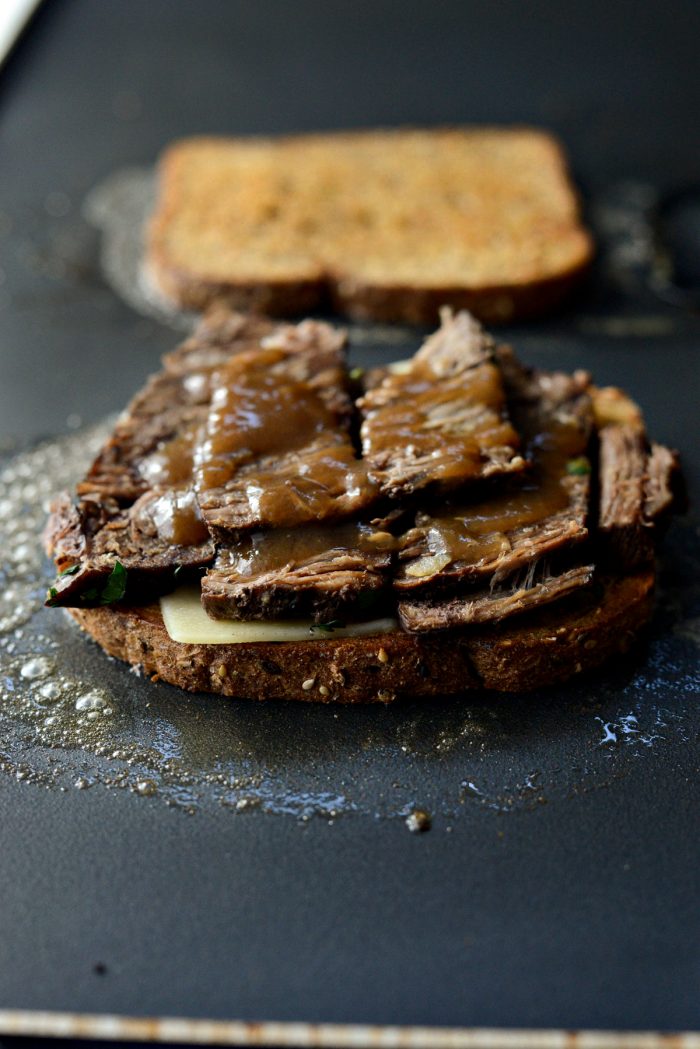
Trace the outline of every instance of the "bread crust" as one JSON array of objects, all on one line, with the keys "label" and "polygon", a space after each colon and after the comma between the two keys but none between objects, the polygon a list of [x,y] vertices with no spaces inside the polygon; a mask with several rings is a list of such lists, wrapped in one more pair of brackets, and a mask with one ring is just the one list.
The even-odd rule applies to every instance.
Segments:
[{"label": "bread crust", "polygon": [[[175,216],[185,205],[181,178],[189,149],[237,141],[207,137],[184,139],[169,146],[159,162],[159,202],[148,228],[146,264],[148,275],[159,291],[181,308],[202,311],[218,301],[234,309],[260,312],[275,316],[294,316],[331,307],[355,319],[430,326],[437,320],[440,307],[446,304],[458,309],[467,309],[480,320],[493,325],[541,316],[558,308],[587,274],[595,252],[591,235],[580,225],[578,197],[568,178],[568,163],[559,142],[551,135],[539,129],[520,127],[498,129],[505,135],[516,131],[537,140],[550,159],[558,180],[566,186],[570,199],[570,222],[560,232],[575,244],[570,264],[553,274],[542,274],[530,280],[494,284],[469,282],[455,285],[410,284],[366,281],[351,270],[342,273],[318,264],[317,271],[285,279],[264,276],[242,279],[232,274],[224,280],[207,274],[204,269],[175,263],[168,250],[168,232]],[[282,145],[351,140],[354,133],[338,133],[280,137],[275,139],[240,140]],[[387,136],[387,148],[391,150],[391,135],[413,130],[407,129],[358,133]],[[457,128],[435,128],[436,135],[464,130]],[[470,129],[492,133],[494,129]]]},{"label": "bread crust", "polygon": [[467,310],[484,323],[495,325],[536,318],[553,312],[566,302],[590,267],[590,256],[582,252],[581,264],[560,275],[521,285],[501,285],[476,289],[445,287],[418,288],[405,285],[375,285],[340,277],[332,282],[320,281],[249,283],[223,282],[200,277],[196,278],[170,262],[158,243],[154,242],[148,269],[150,279],[175,305],[185,309],[203,312],[215,303],[235,310],[283,317],[300,315],[330,308],[355,320],[405,324],[428,327],[438,322],[441,307],[447,304],[457,310]]},{"label": "bread crust", "polygon": [[461,287],[444,287],[414,288],[407,286],[374,285],[340,279],[330,286],[331,300],[336,310],[357,320],[371,320],[387,323],[393,322],[423,326],[432,326],[438,321],[441,307],[448,305],[456,310],[467,310],[484,323],[494,326],[518,320],[528,320],[553,312],[573,293],[590,267],[592,248],[587,234],[581,231],[591,248],[590,252],[583,250],[580,264],[563,273],[526,284],[504,284],[472,289]]},{"label": "bread crust", "polygon": [[380,636],[295,642],[224,645],[183,644],[172,641],[164,626],[159,606],[68,609],[68,613],[110,655],[142,668],[146,674],[187,690],[258,700],[268,699],[342,703],[389,702],[399,698],[455,695],[477,689],[523,692],[543,687],[596,667],[614,655],[628,650],[651,615],[655,569],[649,567],[628,576],[601,578],[587,595],[494,627],[420,636],[399,632]]},{"label": "bread crust", "polygon": [[157,287],[159,293],[167,297],[175,307],[202,313],[215,304],[240,312],[248,312],[274,317],[291,317],[317,312],[325,306],[327,301],[327,288],[323,281],[275,281],[238,283],[232,280],[226,282],[200,277],[194,279],[191,273],[172,264],[158,241],[153,241],[146,264],[146,272],[149,281]]}]

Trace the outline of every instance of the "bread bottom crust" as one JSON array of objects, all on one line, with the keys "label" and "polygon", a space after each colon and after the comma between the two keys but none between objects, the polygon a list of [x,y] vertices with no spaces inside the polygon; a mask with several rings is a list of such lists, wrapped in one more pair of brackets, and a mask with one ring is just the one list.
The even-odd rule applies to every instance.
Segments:
[{"label": "bread bottom crust", "polygon": [[324,294],[325,283],[317,280],[244,282],[222,281],[205,278],[192,279],[188,274],[161,259],[159,253],[153,251],[145,266],[148,279],[160,293],[168,299],[174,308],[204,312],[215,303],[242,312],[250,312],[272,317],[282,317],[287,318],[312,313],[326,306]]},{"label": "bread bottom crust", "polygon": [[556,683],[598,666],[616,654],[627,651],[651,616],[655,570],[649,568],[628,576],[601,578],[588,594],[544,609],[520,619],[487,628],[420,636],[400,632],[373,637],[227,645],[184,644],[172,641],[164,626],[159,605],[66,610],[108,654],[139,667],[150,676],[190,691],[220,694],[236,698],[346,703],[390,702],[398,698],[456,695],[476,688],[520,693]]},{"label": "bread bottom crust", "polygon": [[398,285],[370,284],[349,277],[331,276],[324,280],[251,282],[218,281],[201,276],[195,278],[171,264],[153,248],[148,269],[150,279],[177,308],[203,311],[215,303],[224,304],[233,309],[263,313],[271,316],[288,317],[331,308],[356,320],[428,326],[438,323],[440,307],[448,305],[455,309],[466,309],[482,322],[495,325],[542,316],[552,312],[566,301],[585,277],[589,268],[588,259],[568,271],[525,284],[472,288],[460,286],[446,287],[415,287]]}]

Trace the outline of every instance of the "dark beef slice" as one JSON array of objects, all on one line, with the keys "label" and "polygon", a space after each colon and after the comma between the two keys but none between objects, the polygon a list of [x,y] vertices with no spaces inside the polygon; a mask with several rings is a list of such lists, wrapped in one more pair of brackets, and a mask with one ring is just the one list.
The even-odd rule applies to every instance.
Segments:
[{"label": "dark beef slice", "polygon": [[397,500],[426,489],[443,494],[485,477],[521,470],[525,463],[517,451],[520,438],[508,419],[500,372],[494,361],[493,342],[471,315],[444,310],[440,329],[429,338],[404,370],[389,370],[357,401],[362,417],[361,431],[362,451],[372,479],[380,486],[382,494]]},{"label": "dark beef slice", "polygon": [[[172,583],[177,568],[202,568],[214,559],[214,543],[207,533],[204,539],[200,533],[186,537],[200,540],[192,543],[178,543],[163,535],[163,510],[159,518],[147,513],[147,504],[160,498],[171,499],[172,493],[147,493],[133,508],[123,509],[90,501],[74,502],[65,494],[54,503],[45,535],[46,550],[54,558],[59,574],[50,594],[50,603],[54,605],[81,605],[100,601],[94,592],[103,588],[118,561],[127,571],[129,592],[132,596],[145,587],[155,590]],[[157,521],[161,524],[160,532],[156,526]]]},{"label": "dark beef slice", "polygon": [[194,335],[164,359],[165,370],[151,377],[117,421],[116,428],[77,487],[78,498],[75,503],[68,495],[56,502],[47,530],[46,540],[60,572],[70,568],[70,574],[57,578],[55,603],[77,603],[105,581],[117,560],[129,570],[130,588],[142,579],[170,578],[177,567],[199,567],[212,561],[215,547],[199,514],[191,488],[193,447],[199,430],[207,419],[213,371],[232,356],[258,346],[263,338],[286,328],[263,319],[216,310],[203,319]]},{"label": "dark beef slice", "polygon": [[309,321],[273,333],[261,349],[235,357],[217,374],[217,388],[197,453],[196,487],[206,524],[220,540],[236,540],[242,531],[288,527],[333,520],[359,513],[377,499],[376,487],[368,480],[365,464],[356,457],[350,433],[352,403],[347,392],[342,336],[325,325]]},{"label": "dark beef slice", "polygon": [[44,532],[44,546],[49,557],[53,559],[59,573],[69,569],[75,569],[86,556],[87,547],[96,533],[114,516],[119,513],[119,505],[106,499],[102,502],[86,500],[76,503],[68,493],[63,492],[54,500]]},{"label": "dark beef slice", "polygon": [[405,630],[412,632],[427,632],[500,621],[513,615],[525,613],[555,602],[576,592],[591,583],[595,566],[585,565],[567,569],[556,575],[550,575],[545,567],[538,572],[533,564],[524,580],[502,589],[487,589],[442,599],[400,599],[398,607],[400,621]]},{"label": "dark beef slice", "polygon": [[544,373],[526,369],[503,349],[498,356],[502,364],[511,413],[522,434],[531,466],[527,472],[481,489],[480,498],[464,505],[447,505],[429,513],[418,512],[414,526],[402,536],[395,587],[400,594],[425,591],[446,592],[490,578],[496,583],[525,566],[577,545],[588,537],[587,519],[590,488],[590,466],[587,456],[592,426],[592,405],[586,389],[589,377],[585,374]]},{"label": "dark beef slice", "polygon": [[652,559],[654,554],[653,523],[645,517],[644,508],[648,458],[646,436],[640,428],[623,424],[606,426],[599,432],[599,511],[598,532],[601,555],[605,561],[619,568],[629,569]]},{"label": "dark beef slice", "polygon": [[674,451],[652,441],[651,450],[647,462],[644,490],[644,517],[656,526],[665,524],[672,511],[684,511],[687,501],[682,479],[678,454]]},{"label": "dark beef slice", "polygon": [[234,354],[256,348],[272,332],[279,329],[280,325],[261,316],[231,311],[224,307],[215,306],[205,313],[198,323],[194,333],[174,350],[164,355],[162,359],[165,369],[174,375],[207,373],[219,367]]},{"label": "dark beef slice", "polygon": [[259,347],[260,341],[281,328],[264,318],[233,313],[219,308],[213,310],[200,321],[194,334],[176,349],[163,357],[164,369],[148,379],[143,389],[138,392],[118,420],[113,434],[99,453],[77,491],[83,495],[104,494],[128,505],[152,486],[147,460],[171,441],[190,437],[190,444],[198,428],[204,423],[211,396],[212,374],[234,355]]},{"label": "dark beef slice", "polygon": [[306,526],[300,529],[253,533],[242,538],[234,547],[220,551],[215,563],[202,580],[202,603],[208,614],[215,618],[250,620],[309,616],[319,623],[343,616],[370,618],[389,591],[389,580],[391,536],[364,525],[346,523],[336,526]]},{"label": "dark beef slice", "polygon": [[127,506],[150,488],[152,482],[148,467],[151,457],[156,456],[173,440],[189,435],[191,445],[198,428],[205,421],[209,390],[204,392],[198,387],[191,393],[186,378],[160,373],[150,379],[117,423],[113,434],[101,449],[86,476],[77,486],[78,495],[112,497]]}]

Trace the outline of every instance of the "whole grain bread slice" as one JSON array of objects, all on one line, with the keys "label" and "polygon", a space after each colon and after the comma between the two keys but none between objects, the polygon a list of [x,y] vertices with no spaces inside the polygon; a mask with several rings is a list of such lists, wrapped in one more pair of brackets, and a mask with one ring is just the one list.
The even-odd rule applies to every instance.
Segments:
[{"label": "whole grain bread slice", "polygon": [[184,644],[173,641],[166,632],[159,606],[76,608],[66,610],[108,654],[141,668],[144,673],[186,690],[213,693],[239,698],[355,703],[388,702],[398,698],[455,695],[479,688],[516,692],[544,687],[598,666],[613,655],[627,650],[651,615],[655,570],[650,566],[632,575],[603,578],[567,608],[544,607],[511,623],[421,636],[398,631],[373,637],[227,645]]},{"label": "whole grain bread slice", "polygon": [[422,324],[433,324],[443,304],[467,310],[493,324],[543,314],[557,305],[584,275],[592,258],[592,239],[580,223],[578,203],[559,143],[544,131],[523,127],[486,127],[362,131],[277,138],[191,138],[171,144],[160,161],[158,204],[148,232],[147,269],[158,288],[182,307],[202,309],[215,300],[274,315],[298,314],[330,305],[354,317]]}]

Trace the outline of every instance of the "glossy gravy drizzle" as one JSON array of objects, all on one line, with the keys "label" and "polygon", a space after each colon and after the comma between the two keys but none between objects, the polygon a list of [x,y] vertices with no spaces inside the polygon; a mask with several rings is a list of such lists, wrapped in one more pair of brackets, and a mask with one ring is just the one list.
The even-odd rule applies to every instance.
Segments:
[{"label": "glossy gravy drizzle", "polygon": [[[576,484],[576,473],[585,474],[589,470],[585,457],[588,441],[588,429],[573,417],[551,418],[543,430],[530,440],[528,452],[533,466],[527,473],[511,480],[509,490],[489,497],[485,502],[449,508],[435,514],[422,516],[421,525],[427,550],[434,560],[432,567],[437,570],[454,562],[469,565],[487,564],[511,550],[511,536],[517,531],[542,522],[566,511],[571,505],[572,485]],[[414,575],[409,564],[407,572]]]},{"label": "glossy gravy drizzle", "polygon": [[273,348],[235,357],[220,371],[203,441],[198,445],[195,457],[195,482],[205,514],[236,504],[235,528],[290,527],[307,522],[342,517],[368,504],[376,496],[363,462],[358,460],[338,410],[323,396],[324,390],[297,376],[298,363],[290,352]]},{"label": "glossy gravy drizzle", "polygon": [[398,448],[410,448],[413,459],[435,456],[434,479],[459,482],[480,473],[485,451],[493,447],[517,446],[518,437],[509,421],[503,418],[505,401],[497,369],[487,362],[475,368],[465,375],[438,382],[428,365],[416,366],[408,375],[391,375],[392,399],[377,414],[369,417],[363,427],[364,451],[369,460],[395,453]]},{"label": "glossy gravy drizzle", "polygon": [[194,447],[198,428],[191,426],[178,433],[176,437],[159,445],[157,449],[139,463],[139,473],[154,487],[176,486],[191,482],[194,463]]},{"label": "glossy gravy drizzle", "polygon": [[201,429],[201,423],[191,422],[173,438],[162,443],[139,463],[139,473],[153,488],[153,495],[139,514],[140,519],[146,517],[151,531],[155,531],[165,541],[181,546],[194,546],[207,541],[209,536],[192,483],[195,444]]},{"label": "glossy gravy drizzle", "polygon": [[359,522],[349,522],[333,525],[311,525],[296,529],[278,529],[271,531],[257,531],[243,537],[234,545],[221,553],[219,564],[235,575],[246,577],[310,565],[322,559],[333,559],[346,555],[357,557],[388,554],[395,548],[396,538],[389,533]]},{"label": "glossy gravy drizzle", "polygon": [[254,360],[234,360],[220,374],[221,385],[215,391],[207,429],[206,443],[198,465],[199,487],[204,491],[223,486],[235,476],[241,465],[283,451],[299,450],[335,425],[335,419],[316,392],[303,383],[282,383],[272,367],[285,359],[285,354],[278,350],[267,350],[255,355]]},{"label": "glossy gravy drizzle", "polygon": [[381,383],[368,391],[358,404],[364,416],[361,431],[363,452],[371,475],[391,498],[399,498],[430,486],[445,493],[482,477],[516,471],[524,467],[524,460],[517,453],[520,438],[507,417],[505,395],[500,371],[492,361],[492,344],[477,324],[461,315],[455,317],[443,316],[443,325],[424,345],[406,368],[390,370]]},{"label": "glossy gravy drizzle", "polygon": [[195,546],[208,541],[209,533],[200,511],[196,496],[192,488],[177,488],[161,492],[154,492],[153,498],[148,505],[147,512],[156,532],[161,538],[174,545],[186,547]]}]

